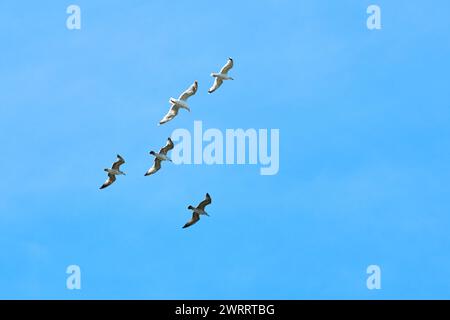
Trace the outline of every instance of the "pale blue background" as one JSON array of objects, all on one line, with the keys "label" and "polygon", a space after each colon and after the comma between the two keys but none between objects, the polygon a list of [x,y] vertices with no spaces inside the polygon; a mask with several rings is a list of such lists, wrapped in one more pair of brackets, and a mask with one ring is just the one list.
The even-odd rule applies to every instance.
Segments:
[{"label": "pale blue background", "polygon": [[[5,1],[0,2],[0,149],[0,298],[115,298],[162,299],[277,298],[290,299],[317,298],[450,298],[450,99],[449,80],[450,26],[448,1],[375,1],[382,9],[382,31],[371,31],[366,28],[366,9],[373,1],[260,0],[248,1],[75,1],[82,9],[82,30],[66,30],[67,1]],[[275,176],[259,176],[259,166],[178,166],[167,164],[153,177],[143,177],[152,160],[147,151],[159,148],[175,128],[192,128],[193,120],[203,120],[204,128],[279,128],[281,137],[280,172]],[[192,113],[185,112],[164,127],[155,126],[168,109],[168,98],[183,91],[195,79],[199,79],[199,92],[191,100]],[[219,70],[229,56],[235,58],[234,78],[211,96],[206,93],[212,81],[208,73]],[[214,199],[207,216],[191,229],[180,229],[191,215],[186,206],[198,203],[208,191]],[[128,173],[107,190],[97,190],[106,177],[103,169],[113,162],[118,152],[128,161],[122,168]],[[82,268],[82,291],[67,291],[65,268],[72,263]],[[366,287],[366,266],[377,263],[382,269],[382,291],[369,291]]]}]

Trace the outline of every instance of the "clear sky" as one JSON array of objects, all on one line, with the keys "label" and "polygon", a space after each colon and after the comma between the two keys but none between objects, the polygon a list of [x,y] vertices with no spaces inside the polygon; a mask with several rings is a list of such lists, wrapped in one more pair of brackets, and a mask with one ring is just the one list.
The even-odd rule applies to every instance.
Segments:
[{"label": "clear sky", "polygon": [[[265,0],[214,2],[209,0],[191,1],[142,0],[126,1],[6,1],[0,2],[0,168],[0,298],[210,299],[399,298],[450,298],[450,97],[449,82],[450,26],[448,1]],[[175,128],[192,129],[195,120],[202,120],[204,128],[280,128],[280,171],[275,176],[260,176],[258,165],[176,165],[164,162],[162,170],[150,177],[143,177],[153,160],[147,152],[159,149]],[[190,99],[191,113],[181,111],[178,117],[162,127],[155,126],[169,108],[168,99],[186,89],[197,78],[200,90]],[[200,202],[208,191],[213,199],[208,216],[187,230],[181,228],[191,215],[186,206]],[[218,71],[229,56],[234,58],[233,78],[211,95],[206,94],[212,80],[209,72]],[[118,152],[128,162],[121,168],[127,173],[105,190],[98,189],[106,177],[103,168],[110,166]],[[81,6],[81,30],[66,29],[66,7],[72,3]],[[367,8],[371,3],[381,6],[382,30],[367,30]],[[381,290],[366,289],[366,267],[372,264],[381,266]],[[73,264],[80,266],[82,290],[66,289],[66,267]]]}]

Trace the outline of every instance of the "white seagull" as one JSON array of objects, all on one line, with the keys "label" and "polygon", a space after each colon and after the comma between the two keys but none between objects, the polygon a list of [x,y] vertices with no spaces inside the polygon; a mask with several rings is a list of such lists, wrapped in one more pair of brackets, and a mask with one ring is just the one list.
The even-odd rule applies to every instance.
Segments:
[{"label": "white seagull", "polygon": [[233,78],[228,76],[228,72],[233,66],[233,59],[229,57],[227,63],[223,66],[219,73],[211,73],[211,76],[215,78],[215,80],[213,85],[208,91],[208,93],[211,93],[218,89],[222,84],[224,79],[225,80],[234,80]]},{"label": "white seagull", "polygon": [[193,214],[191,220],[186,223],[182,228],[186,228],[194,224],[200,220],[200,215],[205,215],[209,216],[209,214],[205,211],[205,207],[210,204],[211,204],[212,201],[210,196],[207,192],[205,199],[195,208],[189,204],[188,208],[189,210],[193,210]]},{"label": "white seagull", "polygon": [[104,171],[108,172],[108,178],[100,188],[101,189],[105,188],[112,184],[116,179],[116,175],[125,175],[125,173],[120,170],[120,166],[125,163],[124,159],[119,155],[117,155],[117,161],[113,163],[112,168],[110,169],[105,167]]},{"label": "white seagull", "polygon": [[196,93],[198,88],[198,83],[196,79],[193,84],[185,91],[181,94],[179,98],[177,99],[171,97],[168,102],[172,105],[171,106],[168,112],[164,117],[164,118],[160,120],[159,125],[161,125],[173,119],[178,113],[179,108],[183,108],[189,111],[190,113],[190,109],[186,101],[187,101],[188,98]]},{"label": "white seagull", "polygon": [[174,148],[174,145],[170,137],[169,137],[166,144],[163,148],[160,149],[159,153],[153,152],[155,151],[150,151],[150,154],[154,156],[155,157],[153,166],[145,173],[145,177],[146,176],[153,174],[158,171],[161,167],[161,161],[172,161],[167,155],[168,151],[169,151]]}]

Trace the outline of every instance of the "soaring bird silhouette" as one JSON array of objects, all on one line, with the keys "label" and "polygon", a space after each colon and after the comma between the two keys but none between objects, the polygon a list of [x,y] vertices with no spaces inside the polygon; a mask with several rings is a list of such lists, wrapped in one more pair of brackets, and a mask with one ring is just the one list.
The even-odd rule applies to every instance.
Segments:
[{"label": "soaring bird silhouette", "polygon": [[153,174],[158,171],[161,167],[161,162],[164,161],[172,161],[167,155],[168,151],[169,151],[174,148],[174,145],[170,137],[169,137],[165,146],[164,147],[160,149],[159,153],[153,152],[155,151],[150,151],[150,154],[154,156],[155,157],[153,166],[145,173],[145,177],[146,176]]},{"label": "soaring bird silhouette", "polygon": [[184,108],[190,112],[190,109],[186,101],[187,101],[188,98],[196,93],[198,88],[198,83],[196,79],[193,84],[176,99],[171,97],[168,102],[172,105],[171,106],[169,110],[165,116],[160,120],[159,125],[161,125],[168,122],[174,118],[178,113],[179,108]]},{"label": "soaring bird silhouette", "polygon": [[228,72],[233,66],[233,59],[229,57],[227,63],[223,66],[219,73],[211,73],[211,76],[215,78],[215,80],[212,86],[208,91],[208,93],[211,93],[218,89],[222,84],[224,80],[234,80],[233,78],[228,76]]},{"label": "soaring bird silhouette", "polygon": [[125,175],[125,173],[120,170],[120,166],[125,163],[125,160],[119,155],[117,155],[117,160],[113,164],[111,169],[107,168],[103,169],[108,173],[108,178],[100,188],[101,189],[103,189],[111,185],[116,179],[116,175]]},{"label": "soaring bird silhouette", "polygon": [[210,196],[208,192],[205,198],[206,199],[199,203],[198,207],[194,207],[190,205],[189,204],[188,209],[193,211],[193,214],[191,220],[186,223],[182,228],[186,228],[194,224],[200,220],[200,215],[205,215],[209,216],[209,214],[205,211],[205,207],[210,204],[211,204],[212,201]]}]

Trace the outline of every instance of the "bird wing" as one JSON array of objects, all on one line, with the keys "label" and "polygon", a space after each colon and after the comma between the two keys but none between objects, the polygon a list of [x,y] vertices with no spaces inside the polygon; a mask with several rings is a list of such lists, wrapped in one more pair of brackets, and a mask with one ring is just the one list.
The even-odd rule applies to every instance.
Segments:
[{"label": "bird wing", "polygon": [[222,85],[223,81],[222,79],[216,77],[213,85],[208,91],[208,93],[211,93],[218,89],[221,85]]},{"label": "bird wing", "polygon": [[164,147],[160,149],[159,153],[162,154],[167,155],[167,152],[174,148],[174,146],[173,142],[170,137],[169,137],[165,146]]},{"label": "bird wing", "polygon": [[107,187],[113,183],[116,179],[115,175],[110,173],[108,174],[108,178],[100,188],[101,189],[103,189]]},{"label": "bird wing", "polygon": [[198,83],[197,81],[193,81],[195,82],[185,91],[180,95],[179,100],[181,100],[186,101],[188,98],[196,93],[198,88]]},{"label": "bird wing", "polygon": [[119,155],[117,155],[117,161],[113,163],[112,168],[112,169],[117,170],[119,170],[120,166],[125,163],[124,159]]},{"label": "bird wing", "polygon": [[176,105],[172,105],[171,107],[165,116],[161,119],[159,123],[160,125],[168,122],[174,118],[178,113],[179,107]]},{"label": "bird wing", "polygon": [[194,212],[192,217],[191,220],[186,223],[183,227],[184,228],[186,228],[194,224],[200,220],[199,214]]},{"label": "bird wing", "polygon": [[233,61],[232,59],[228,59],[227,63],[224,65],[220,71],[221,74],[227,74],[227,73],[233,66]]},{"label": "bird wing", "polygon": [[147,176],[153,174],[158,171],[161,167],[161,160],[160,160],[157,158],[155,158],[153,166],[146,172],[145,176]]},{"label": "bird wing", "polygon": [[207,192],[205,199],[206,200],[204,200],[196,207],[199,209],[204,210],[206,206],[210,204],[212,201],[210,196]]}]

